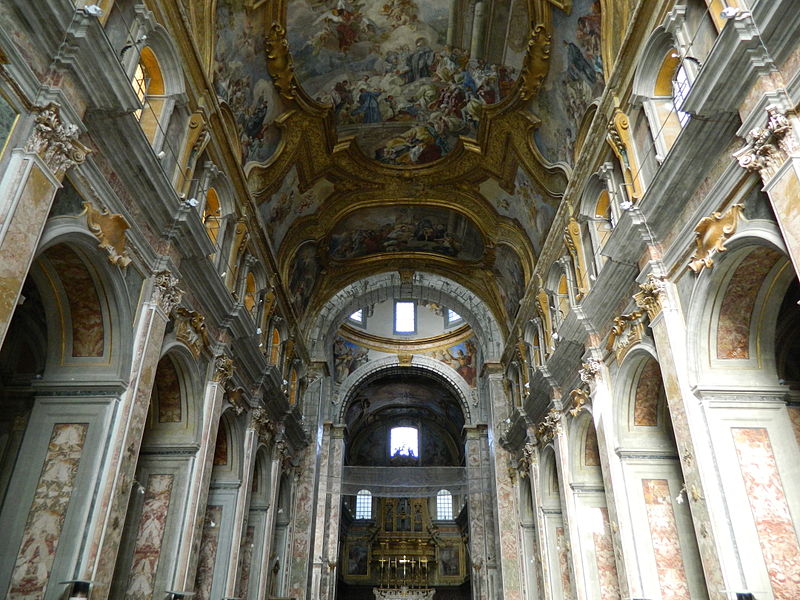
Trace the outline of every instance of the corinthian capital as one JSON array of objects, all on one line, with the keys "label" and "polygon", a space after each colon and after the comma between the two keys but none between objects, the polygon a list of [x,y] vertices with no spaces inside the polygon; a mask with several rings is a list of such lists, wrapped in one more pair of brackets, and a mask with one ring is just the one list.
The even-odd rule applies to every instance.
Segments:
[{"label": "corinthian capital", "polygon": [[157,272],[154,279],[153,300],[168,316],[172,311],[181,301],[183,294],[183,290],[177,286],[179,280],[168,270]]},{"label": "corinthian capital", "polygon": [[25,151],[39,155],[51,171],[57,175],[61,175],[74,165],[84,162],[89,149],[78,141],[79,130],[75,125],[63,123],[60,117],[60,106],[55,103],[50,103],[43,107],[34,107],[36,113],[33,131],[25,146]]}]

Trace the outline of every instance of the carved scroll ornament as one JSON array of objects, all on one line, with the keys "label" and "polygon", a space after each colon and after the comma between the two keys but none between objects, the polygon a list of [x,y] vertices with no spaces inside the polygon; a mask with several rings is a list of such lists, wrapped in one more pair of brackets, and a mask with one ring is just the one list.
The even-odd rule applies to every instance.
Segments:
[{"label": "carved scroll ornament", "polygon": [[89,202],[83,202],[84,211],[80,215],[86,215],[87,227],[99,241],[98,247],[106,251],[111,264],[124,268],[131,262],[131,258],[127,255],[125,231],[130,227],[125,218],[119,214],[111,214],[107,209],[99,211]]},{"label": "carved scroll ornament", "polygon": [[700,273],[705,268],[711,268],[714,264],[714,255],[727,250],[725,243],[735,232],[744,206],[740,204],[732,204],[724,213],[716,212],[700,220],[695,229],[695,237],[696,249],[690,260],[688,267],[696,273]]},{"label": "carved scroll ornament", "polygon": [[266,41],[267,57],[267,64],[269,72],[273,79],[275,86],[282,97],[288,100],[292,100],[296,97],[297,85],[295,78],[293,61],[291,55],[285,29],[278,23],[274,21]]},{"label": "carved scroll ornament", "polygon": [[55,103],[50,103],[43,107],[34,107],[35,115],[33,131],[26,145],[25,150],[40,156],[50,170],[57,175],[61,175],[73,166],[83,163],[90,150],[78,140],[79,131],[76,125],[62,123],[60,116],[60,106]]},{"label": "carved scroll ornament", "polygon": [[213,381],[224,384],[232,378],[234,371],[234,365],[231,358],[224,354],[220,354],[215,357]]},{"label": "carved scroll ornament", "polygon": [[620,363],[630,348],[643,339],[644,335],[644,324],[642,318],[644,314],[640,311],[634,311],[634,312],[616,317],[610,333],[607,348],[614,351],[617,362]]},{"label": "carved scroll ornament", "polygon": [[180,307],[175,310],[174,314],[176,322],[176,338],[187,346],[192,352],[197,359],[203,351],[209,344],[209,339],[205,322],[205,317],[196,311],[191,311]]},{"label": "carved scroll ornament", "polygon": [[546,27],[539,23],[531,31],[524,63],[520,77],[521,85],[520,97],[524,100],[529,100],[537,94],[541,87],[548,72],[551,49],[551,35],[547,33]]},{"label": "carved scroll ornament", "polygon": [[581,387],[571,391],[570,396],[574,407],[569,412],[573,417],[577,417],[586,407],[586,405],[591,404],[589,393],[585,388]]},{"label": "carved scroll ornament", "polygon": [[589,384],[592,383],[600,372],[602,365],[600,361],[593,359],[588,359],[587,362],[582,363],[582,367],[579,371],[579,375],[582,382]]},{"label": "carved scroll ornament", "polygon": [[552,441],[561,431],[560,419],[561,415],[559,411],[555,409],[551,409],[537,428],[536,433],[540,444],[546,444]]},{"label": "carved scroll ornament", "polygon": [[745,137],[746,145],[733,154],[741,167],[749,171],[760,173],[765,180],[771,178],[785,161],[787,157],[796,150],[796,144],[792,132],[792,126],[785,114],[778,106],[772,105],[766,108],[768,117],[766,126],[753,128]]},{"label": "carved scroll ornament", "polygon": [[179,280],[167,269],[156,274],[154,278],[153,300],[168,316],[180,302],[183,295],[183,290],[178,287]]}]

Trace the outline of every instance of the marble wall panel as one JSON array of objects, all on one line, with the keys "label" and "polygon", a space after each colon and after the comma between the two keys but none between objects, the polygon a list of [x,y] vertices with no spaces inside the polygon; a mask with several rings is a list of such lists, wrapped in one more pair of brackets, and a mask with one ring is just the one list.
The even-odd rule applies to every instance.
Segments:
[{"label": "marble wall panel", "polygon": [[213,459],[213,465],[218,466],[224,466],[228,464],[228,441],[226,428],[221,423],[217,436]]},{"label": "marble wall panel", "polygon": [[717,359],[750,359],[750,327],[754,305],[761,285],[767,274],[781,256],[777,250],[764,247],[759,247],[751,252],[737,268],[727,287],[720,309],[717,331]]},{"label": "marble wall panel", "polygon": [[574,600],[572,590],[569,560],[569,555],[564,527],[556,527],[555,532],[556,547],[557,547],[560,576],[562,591],[562,598],[565,600]]},{"label": "marble wall panel", "polygon": [[57,550],[64,521],[75,483],[82,451],[88,428],[88,424],[56,424],[53,428],[41,472],[23,534],[22,540],[11,578],[11,584],[6,597],[15,600],[19,600],[42,597],[46,588]]},{"label": "marble wall panel", "polygon": [[242,540],[240,552],[240,587],[238,596],[241,598],[248,598],[249,591],[252,562],[255,533],[255,526],[247,526],[245,534]]},{"label": "marble wall panel", "polygon": [[666,479],[642,479],[642,485],[656,566],[663,600],[682,600],[691,597],[682,557],[677,525],[668,483]]},{"label": "marble wall panel", "polygon": [[47,251],[46,256],[59,276],[68,301],[72,326],[72,357],[102,357],[104,352],[104,321],[95,284],[86,266],[77,254],[66,245],[59,245]]},{"label": "marble wall panel", "polygon": [[598,440],[595,428],[591,425],[587,428],[584,449],[584,466],[600,466],[600,458]]},{"label": "marble wall panel", "polygon": [[222,506],[208,505],[206,512],[199,553],[194,596],[195,600],[210,600],[219,538],[219,528],[222,517]]},{"label": "marble wall panel", "polygon": [[613,543],[611,536],[608,512],[607,508],[595,508],[600,514],[603,526],[602,532],[593,532],[593,538],[599,583],[599,600],[621,600]]},{"label": "marble wall panel", "polygon": [[155,384],[157,393],[158,413],[158,419],[159,423],[179,423],[182,417],[181,396],[181,390],[179,380],[178,373],[172,360],[168,357],[164,357],[159,363],[157,370]]},{"label": "marble wall panel", "polygon": [[126,595],[126,598],[134,600],[146,600],[153,597],[155,579],[170,501],[174,476],[170,474],[154,474],[149,476],[145,492],[141,517],[134,547],[133,557]]},{"label": "marble wall panel", "polygon": [[634,426],[658,426],[658,406],[660,398],[663,394],[663,387],[660,369],[658,363],[652,358],[647,361],[642,371],[637,385],[634,404]]},{"label": "marble wall panel", "polygon": [[768,572],[775,600],[795,600],[800,597],[800,547],[767,429],[763,428],[733,428],[732,433],[749,502],[753,515],[761,549]]},{"label": "marble wall panel", "polygon": [[799,446],[800,444],[800,406],[788,406],[788,412],[792,426],[793,431]]}]

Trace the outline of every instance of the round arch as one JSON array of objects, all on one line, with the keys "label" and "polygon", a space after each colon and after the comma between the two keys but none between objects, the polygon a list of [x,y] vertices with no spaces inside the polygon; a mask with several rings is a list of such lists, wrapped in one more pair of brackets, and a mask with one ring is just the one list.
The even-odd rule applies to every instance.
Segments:
[{"label": "round arch", "polygon": [[334,295],[324,304],[309,329],[308,346],[315,349],[314,360],[326,360],[327,350],[332,344],[335,333],[341,323],[357,309],[369,304],[379,303],[394,297],[442,304],[456,311],[473,328],[486,361],[498,361],[502,351],[503,341],[502,330],[486,304],[473,292],[450,279],[426,272],[416,272],[411,282],[404,282],[398,272],[387,272],[362,279],[347,286]]},{"label": "round arch", "polygon": [[419,374],[435,379],[456,395],[461,405],[466,425],[472,424],[472,415],[470,409],[470,399],[475,399],[475,393],[457,373],[450,367],[429,357],[414,355],[410,366],[400,364],[399,357],[395,356],[386,357],[363,365],[350,374],[341,385],[336,402],[337,409],[337,422],[344,422],[345,415],[350,402],[354,397],[357,390],[364,385],[383,376],[396,373]]}]

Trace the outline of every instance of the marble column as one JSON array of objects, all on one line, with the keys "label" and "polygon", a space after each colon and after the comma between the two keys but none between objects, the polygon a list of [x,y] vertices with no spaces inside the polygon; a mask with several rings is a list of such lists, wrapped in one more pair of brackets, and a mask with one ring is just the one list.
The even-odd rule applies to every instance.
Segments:
[{"label": "marble column", "polygon": [[[512,455],[497,443],[497,438],[493,438],[490,448],[493,462],[494,484],[496,489],[494,510],[498,520],[497,527],[499,557],[497,557],[500,573],[501,597],[507,600],[521,600],[523,587],[520,540],[520,535],[517,516],[519,512],[516,489],[511,477]],[[506,397],[502,372],[489,373],[488,380],[492,410],[493,422],[503,422],[509,415],[510,403]]]},{"label": "marble column", "polygon": [[224,382],[214,364],[214,374],[206,386],[204,397],[202,431],[200,443],[190,481],[181,540],[172,590],[190,590],[194,585],[199,551],[213,464],[213,458],[224,394]]},{"label": "marble column", "polygon": [[474,10],[472,32],[470,43],[470,57],[474,59],[479,59],[483,58],[485,42],[486,16],[486,2],[483,0],[479,0],[475,4]]},{"label": "marble column", "polygon": [[567,427],[566,416],[562,413],[560,418],[561,424],[555,431],[553,442],[560,478],[560,489],[562,493],[562,523],[571,549],[569,553],[571,574],[570,585],[574,588],[569,595],[578,600],[588,600],[594,590],[588,590],[580,583],[585,581],[584,567],[580,552],[581,544],[575,494],[572,484],[572,466],[570,458],[569,445],[566,434]]},{"label": "marble column", "polygon": [[706,416],[691,387],[686,356],[687,341],[685,319],[680,307],[678,292],[673,284],[651,275],[634,297],[638,306],[647,311],[656,348],[665,392],[672,423],[705,580],[710,600],[725,600],[727,596],[724,590],[743,589],[740,572],[734,555],[735,545],[728,523],[722,489],[717,473]]},{"label": "marble column", "polygon": [[250,496],[252,488],[252,480],[258,436],[252,418],[245,432],[242,467],[242,477],[237,494],[232,529],[231,543],[224,592],[225,597],[236,597],[239,580],[240,555],[243,537],[246,528]]},{"label": "marble column", "polygon": [[636,597],[642,593],[640,580],[637,575],[639,566],[633,532],[635,525],[628,516],[630,515],[623,470],[621,461],[614,448],[614,417],[609,372],[603,363],[596,363],[596,371],[593,375],[590,383],[591,389],[592,414],[598,439],[598,449],[606,503],[614,550],[620,594],[622,598]]},{"label": "marble column", "polygon": [[448,19],[448,24],[446,42],[451,48],[456,44],[460,33],[458,30],[461,22],[459,18],[459,0],[450,0]]},{"label": "marble column", "polygon": [[346,426],[341,424],[324,423],[323,451],[325,455],[321,463],[317,514],[315,529],[314,569],[312,597],[322,600],[334,598],[336,593],[336,574],[339,539],[341,504],[341,478],[344,461]]},{"label": "marble column", "polygon": [[52,103],[46,106],[34,108],[32,132],[24,147],[13,150],[7,167],[0,180],[0,255],[4,258],[0,263],[0,345],[2,345],[17,304],[22,287],[30,268],[55,195],[67,170],[84,161],[88,150],[78,140],[78,128],[61,120],[59,105]]},{"label": "marble column", "polygon": [[490,587],[488,572],[488,561],[493,560],[494,550],[493,538],[494,534],[491,520],[490,491],[491,470],[488,448],[488,427],[484,424],[465,426],[466,439],[465,450],[466,459],[467,495],[469,526],[469,546],[471,569],[471,591],[473,600],[488,600],[495,597]]},{"label": "marble column", "polygon": [[76,578],[94,580],[93,599],[104,599],[108,595],[125,518],[131,486],[133,482],[153,385],[169,313],[180,301],[183,292],[177,286],[178,281],[168,270],[155,274],[150,299],[141,305],[133,334],[133,356],[127,389],[120,399],[105,461],[101,468],[100,478],[102,482],[95,505],[94,514],[85,533],[87,541],[86,550],[76,571]]},{"label": "marble column", "polygon": [[274,535],[275,518],[278,507],[278,496],[283,458],[280,442],[277,438],[272,447],[269,481],[270,499],[264,526],[263,536],[264,542],[260,554],[259,561],[261,565],[257,586],[258,592],[256,598],[266,598],[269,590],[271,571]]},{"label": "marble column", "polygon": [[294,492],[292,496],[291,519],[289,534],[287,563],[288,573],[288,596],[301,600],[309,598],[309,593],[311,568],[310,561],[312,551],[315,516],[315,482],[318,464],[317,459],[318,443],[314,442],[301,450],[297,457],[298,463],[295,472]]}]

